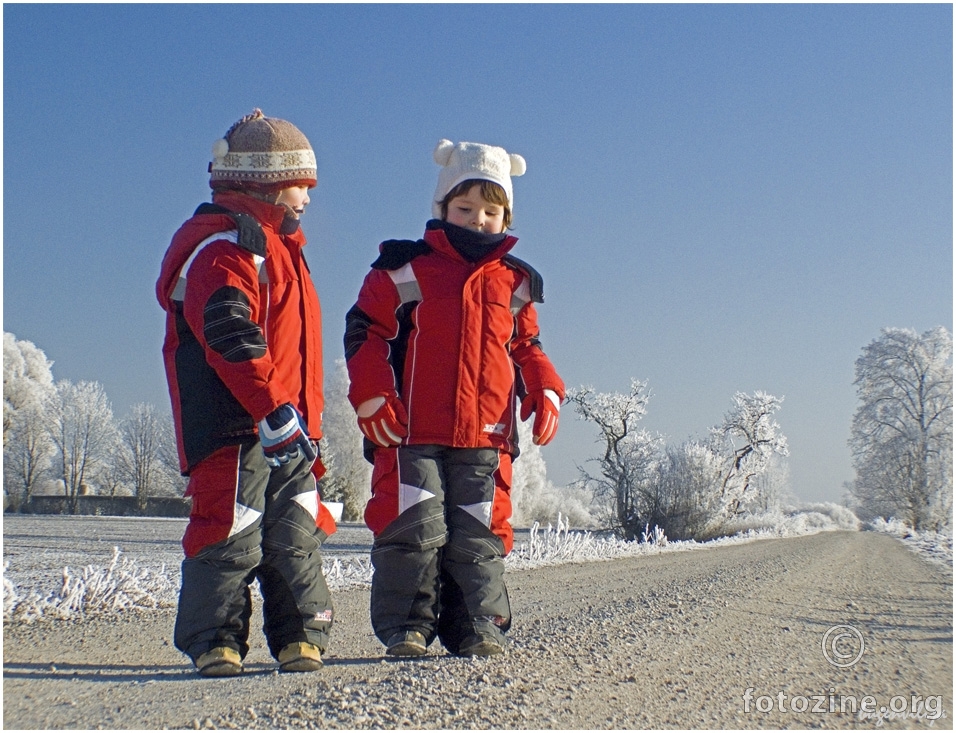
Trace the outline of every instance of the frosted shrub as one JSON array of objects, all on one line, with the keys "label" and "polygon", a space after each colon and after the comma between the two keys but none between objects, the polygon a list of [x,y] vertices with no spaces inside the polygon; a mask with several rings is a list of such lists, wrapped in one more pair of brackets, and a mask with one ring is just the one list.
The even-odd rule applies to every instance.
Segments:
[{"label": "frosted shrub", "polygon": [[651,532],[648,525],[645,525],[645,528],[642,534],[642,543],[662,547],[667,545],[668,541],[664,532],[657,524]]},{"label": "frosted shrub", "polygon": [[556,527],[550,524],[543,530],[537,522],[531,527],[528,543],[519,543],[505,560],[507,569],[516,570],[567,563],[599,561],[659,551],[666,547],[674,549],[681,545],[688,549],[693,543],[669,543],[663,531],[658,527],[645,529],[643,542],[630,541],[611,535],[596,535],[588,531],[571,530],[567,518],[559,515]]},{"label": "frosted shrub", "polygon": [[567,562],[606,559],[607,554],[603,552],[600,543],[587,531],[572,531],[568,520],[559,513],[556,528],[549,523],[544,530],[537,521],[531,526],[528,543],[519,543],[506,559],[506,565],[513,569],[559,564]]},{"label": "frosted shrub", "polygon": [[[66,619],[89,614],[98,614],[143,609],[174,608],[177,589],[162,566],[158,572],[138,566],[133,560],[121,555],[119,549],[114,547],[112,559],[106,568],[89,565],[76,574],[69,567],[64,568],[60,587],[44,596],[34,591],[21,598],[10,581],[4,577],[4,622],[14,621],[29,622],[41,617]],[[8,570],[8,563],[4,564],[4,570]]]},{"label": "frosted shrub", "polygon": [[[549,523],[546,530],[542,531],[539,523],[535,522],[531,527],[526,552],[526,558],[533,562],[542,562],[549,563],[565,561],[575,558],[584,559],[589,556],[593,556],[593,543],[589,532],[571,532],[569,521],[559,513],[557,519],[556,529]],[[519,554],[524,548],[519,545]]]},{"label": "frosted shrub", "polygon": [[870,527],[876,531],[900,537],[905,537],[912,534],[913,529],[900,520],[893,518],[887,520],[882,517],[877,517],[870,523]]},{"label": "frosted shrub", "polygon": [[3,565],[3,622],[8,623],[12,617],[13,611],[17,604],[19,598],[14,584],[7,578],[6,574],[9,568],[9,561],[5,561]]},{"label": "frosted shrub", "polygon": [[373,570],[370,559],[362,557],[351,557],[347,558],[341,558],[323,559],[323,570],[328,586],[335,590],[345,590],[350,588],[368,586],[371,582]]},{"label": "frosted shrub", "polygon": [[814,503],[802,506],[801,511],[808,512],[815,512],[826,516],[836,529],[854,531],[861,529],[861,522],[853,511],[847,507],[830,502],[823,503]]},{"label": "frosted shrub", "polygon": [[856,531],[860,529],[860,521],[850,509],[836,504],[825,502],[792,507],[739,517],[726,523],[725,527],[729,534],[738,534],[748,532],[771,534],[782,537],[812,534],[823,531],[845,530]]}]

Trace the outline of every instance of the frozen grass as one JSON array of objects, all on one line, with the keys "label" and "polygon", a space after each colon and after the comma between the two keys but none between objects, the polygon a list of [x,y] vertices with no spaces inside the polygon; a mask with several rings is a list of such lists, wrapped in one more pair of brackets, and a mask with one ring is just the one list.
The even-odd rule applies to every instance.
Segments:
[{"label": "frozen grass", "polygon": [[[551,565],[605,561],[617,558],[680,551],[696,550],[764,539],[804,535],[828,530],[857,530],[861,525],[851,511],[834,504],[815,504],[750,518],[735,525],[733,535],[705,542],[671,541],[656,527],[646,527],[641,542],[628,542],[606,534],[572,530],[567,519],[559,515],[556,526],[533,525],[527,542],[519,542],[504,562],[510,571]],[[77,572],[65,567],[60,588],[47,592],[18,589],[7,577],[8,563],[4,564],[3,593],[3,623],[28,623],[41,619],[76,619],[90,616],[132,611],[175,608],[178,594],[179,568],[148,570],[115,548],[112,559],[106,568],[90,565]],[[335,591],[369,586],[372,576],[372,566],[367,555],[324,558],[323,568],[329,587]],[[873,528],[899,537],[917,551],[952,568],[952,535],[915,533],[899,523],[884,523]]]},{"label": "frozen grass", "polygon": [[331,590],[344,590],[357,587],[370,586],[373,570],[370,559],[364,556],[343,557],[345,558],[323,559],[323,569],[327,583]]},{"label": "frozen grass", "polygon": [[[139,566],[136,560],[122,554],[118,548],[114,548],[113,556],[107,567],[88,565],[77,574],[68,567],[63,570],[62,582],[58,588],[47,593],[18,589],[7,577],[9,562],[4,562],[3,593],[3,623],[31,623],[39,619],[75,619],[93,615],[108,615],[112,613],[170,608],[176,608],[179,588],[179,566],[167,571],[165,565],[156,571]],[[364,557],[324,559],[323,568],[330,589],[339,590],[370,585],[372,572],[370,561]]]},{"label": "frozen grass", "polygon": [[670,541],[658,527],[645,527],[641,542],[630,542],[604,534],[570,530],[566,520],[559,516],[556,528],[549,524],[544,530],[536,524],[532,527],[529,542],[518,545],[505,561],[509,569],[523,569],[569,562],[603,561],[617,558],[680,551],[697,550],[757,540],[805,535],[823,531],[846,530],[857,531],[861,524],[850,509],[831,503],[823,503],[788,509],[749,517],[730,526],[730,535],[705,542],[691,540]]},{"label": "frozen grass", "polygon": [[559,514],[556,527],[550,524],[543,528],[537,523],[532,526],[528,542],[517,544],[505,561],[507,569],[518,570],[557,564],[602,561],[620,557],[656,552],[669,545],[665,535],[657,528],[645,531],[644,542],[638,543],[625,541],[612,536],[570,529],[568,520]]},{"label": "frozen grass", "polygon": [[885,520],[878,517],[869,524],[871,529],[894,536],[915,552],[924,558],[947,567],[952,571],[953,565],[953,534],[952,529],[946,532],[916,531],[901,521],[896,519]]},{"label": "frozen grass", "polygon": [[178,587],[162,565],[158,572],[139,566],[134,559],[122,555],[118,548],[114,547],[112,559],[106,568],[88,564],[77,573],[68,567],[64,568],[60,587],[44,595],[35,590],[25,591],[23,596],[6,576],[9,562],[4,562],[3,597],[3,622],[20,622],[29,623],[39,618],[70,619],[92,614],[107,614],[135,610],[142,610],[175,607]]}]

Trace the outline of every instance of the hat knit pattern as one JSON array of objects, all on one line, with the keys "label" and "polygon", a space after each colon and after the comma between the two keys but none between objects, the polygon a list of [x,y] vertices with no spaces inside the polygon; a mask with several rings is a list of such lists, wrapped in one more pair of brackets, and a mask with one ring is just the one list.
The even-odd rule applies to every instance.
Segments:
[{"label": "hat knit pattern", "polygon": [[498,184],[505,190],[510,208],[513,212],[513,197],[512,176],[522,176],[526,171],[526,163],[523,157],[516,154],[510,154],[503,148],[489,145],[467,142],[454,143],[446,139],[441,139],[433,152],[433,158],[442,168],[440,172],[432,206],[433,216],[437,219],[441,219],[441,204],[448,192],[464,181],[471,180],[488,180]]},{"label": "hat knit pattern", "polygon": [[213,146],[213,160],[210,165],[210,187],[276,189],[299,185],[314,187],[317,182],[317,167],[315,155],[306,136],[292,123],[276,118],[266,118],[258,108],[234,124],[222,139],[217,140]]}]

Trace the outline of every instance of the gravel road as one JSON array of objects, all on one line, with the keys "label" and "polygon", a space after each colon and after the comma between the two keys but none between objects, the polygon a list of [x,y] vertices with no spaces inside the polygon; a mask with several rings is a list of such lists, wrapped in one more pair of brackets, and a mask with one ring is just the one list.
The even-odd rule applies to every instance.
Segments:
[{"label": "gravel road", "polygon": [[[254,633],[245,676],[229,679],[200,679],[171,644],[173,612],[153,612],[122,618],[3,627],[4,729],[156,729],[160,728],[327,729],[415,728],[420,729],[850,728],[953,728],[952,570],[924,561],[889,536],[868,532],[826,532],[818,535],[508,573],[515,620],[508,654],[488,659],[458,659],[435,649],[419,660],[386,660],[368,625],[368,590],[343,591],[336,595],[337,622],[325,670],[307,674],[278,674],[258,630]],[[886,715],[883,721],[852,711],[852,703]]]}]

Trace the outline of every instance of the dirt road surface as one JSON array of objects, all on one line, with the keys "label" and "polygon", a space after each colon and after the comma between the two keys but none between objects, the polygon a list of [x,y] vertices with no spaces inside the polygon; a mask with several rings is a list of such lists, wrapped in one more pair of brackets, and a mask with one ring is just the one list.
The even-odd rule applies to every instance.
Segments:
[{"label": "dirt road surface", "polygon": [[337,621],[324,670],[306,674],[278,674],[256,625],[242,678],[200,679],[172,645],[173,612],[156,612],[121,618],[4,627],[3,701],[5,729],[230,729],[373,729],[896,728],[953,728],[952,570],[925,561],[888,536],[867,532],[829,532],[811,536],[509,573],[509,586],[515,618],[508,654],[488,659],[459,659],[434,648],[421,660],[387,660],[368,626],[368,590],[341,592],[336,597]]}]

